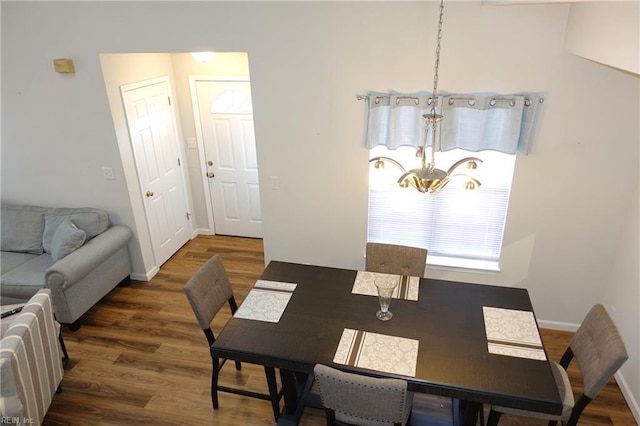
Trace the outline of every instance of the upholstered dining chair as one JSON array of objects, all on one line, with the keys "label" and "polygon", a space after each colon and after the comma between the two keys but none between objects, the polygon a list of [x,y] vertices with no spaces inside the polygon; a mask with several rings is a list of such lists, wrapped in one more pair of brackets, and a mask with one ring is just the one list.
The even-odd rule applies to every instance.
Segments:
[{"label": "upholstered dining chair", "polygon": [[384,425],[403,426],[409,424],[412,405],[413,393],[407,390],[407,384],[404,380],[396,379],[375,378],[357,374],[344,372],[322,364],[317,364],[314,368],[314,373],[319,389],[321,401],[324,407],[328,426],[345,425],[380,426]]},{"label": "upholstered dining chair", "polygon": [[[236,311],[237,306],[232,287],[220,256],[215,255],[199,268],[193,276],[189,279],[184,287],[184,291],[200,326],[203,330],[210,347],[215,343],[215,337],[211,327],[211,323],[215,316],[227,302],[233,315]],[[281,395],[278,391],[277,387],[275,371],[273,367],[264,366],[269,393],[265,394],[249,391],[244,389],[218,385],[219,372],[226,360],[215,357],[211,353],[213,366],[211,386],[211,393],[213,408],[218,410],[218,391],[225,392],[267,400],[271,402],[274,416],[277,421],[280,415],[279,403]],[[236,370],[242,370],[240,361],[235,361]]]},{"label": "upholstered dining chair", "polygon": [[[552,371],[563,400],[563,412],[559,415],[552,415],[508,408],[504,407],[492,406],[489,415],[487,425],[496,426],[502,413],[525,417],[549,420],[549,425],[554,425],[559,421],[568,426],[576,425],[584,409],[596,396],[628,358],[627,352],[621,336],[614,322],[602,305],[596,304],[591,308],[577,331],[572,338],[569,345],[559,363],[551,362]],[[580,369],[584,390],[576,404],[566,369],[575,356]]]},{"label": "upholstered dining chair", "polygon": [[366,246],[366,265],[365,267],[366,271],[393,274],[411,276],[423,277],[425,268],[427,254],[427,250],[421,248],[397,245],[368,242]]}]

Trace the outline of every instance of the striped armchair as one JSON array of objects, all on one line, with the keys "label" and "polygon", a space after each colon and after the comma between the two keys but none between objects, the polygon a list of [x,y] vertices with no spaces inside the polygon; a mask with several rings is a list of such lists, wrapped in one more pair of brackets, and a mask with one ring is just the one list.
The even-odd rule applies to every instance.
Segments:
[{"label": "striped armchair", "polygon": [[41,289],[30,299],[19,314],[1,320],[3,333],[0,343],[0,375],[2,379],[0,385],[0,416],[17,419],[20,423],[41,424],[63,377],[63,368],[60,354],[61,348],[58,338],[59,326],[54,317],[50,289]]}]

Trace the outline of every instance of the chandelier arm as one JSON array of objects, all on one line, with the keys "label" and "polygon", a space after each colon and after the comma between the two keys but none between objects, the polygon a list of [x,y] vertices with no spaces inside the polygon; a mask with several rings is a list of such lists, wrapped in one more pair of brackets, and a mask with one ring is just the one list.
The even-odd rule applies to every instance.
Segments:
[{"label": "chandelier arm", "polygon": [[447,177],[448,180],[455,177],[460,177],[458,176],[464,177],[470,181],[474,183],[478,186],[481,186],[481,182],[479,180],[472,176],[462,173],[457,173]]},{"label": "chandelier arm", "polygon": [[402,173],[406,174],[407,173],[405,168],[397,161],[389,157],[381,156],[377,157],[374,157],[369,160],[370,163],[380,161],[384,162],[386,161],[391,163],[398,167],[402,172]]},{"label": "chandelier arm", "polygon": [[452,165],[447,171],[447,175],[450,175],[456,168],[465,163],[473,161],[482,162],[483,162],[483,160],[477,157],[467,157],[462,159],[461,159]]},{"label": "chandelier arm", "polygon": [[450,179],[450,177],[448,174],[447,176],[432,185],[429,189],[429,193],[434,193],[445,187],[446,186]]},{"label": "chandelier arm", "polygon": [[403,182],[408,181],[410,184],[418,189],[416,185],[416,176],[414,172],[410,171],[408,172],[404,172],[398,180],[397,183],[400,184],[405,183]]}]

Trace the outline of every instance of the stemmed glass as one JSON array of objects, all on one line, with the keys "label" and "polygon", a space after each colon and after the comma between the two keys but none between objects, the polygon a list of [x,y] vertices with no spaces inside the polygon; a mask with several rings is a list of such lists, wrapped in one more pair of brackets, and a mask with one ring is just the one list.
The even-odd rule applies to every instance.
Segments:
[{"label": "stemmed glass", "polygon": [[398,284],[398,279],[391,277],[386,276],[382,277],[377,277],[374,281],[378,293],[380,309],[376,314],[377,318],[383,321],[386,321],[392,318],[392,313],[388,310],[392,296],[394,290]]}]

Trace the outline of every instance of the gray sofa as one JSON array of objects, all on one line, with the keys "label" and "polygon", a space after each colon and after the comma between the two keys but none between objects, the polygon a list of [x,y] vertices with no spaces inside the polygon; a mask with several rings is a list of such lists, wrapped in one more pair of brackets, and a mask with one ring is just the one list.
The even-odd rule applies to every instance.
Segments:
[{"label": "gray sofa", "polygon": [[73,330],[79,326],[78,319],[97,302],[120,283],[128,283],[131,266],[127,245],[132,235],[131,229],[121,225],[110,225],[107,211],[91,208],[49,208],[37,206],[2,204],[0,214],[0,273],[0,305],[26,302],[42,288],[50,288],[57,322],[69,324]]}]

